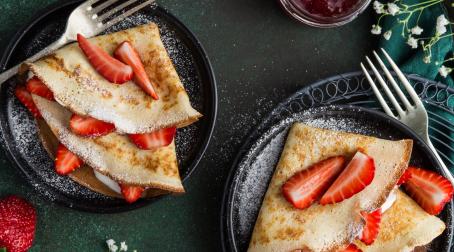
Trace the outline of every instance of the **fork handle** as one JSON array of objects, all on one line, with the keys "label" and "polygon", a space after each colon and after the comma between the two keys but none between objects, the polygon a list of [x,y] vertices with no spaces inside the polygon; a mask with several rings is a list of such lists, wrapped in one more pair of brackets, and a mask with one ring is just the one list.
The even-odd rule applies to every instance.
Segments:
[{"label": "fork handle", "polygon": [[34,55],[30,57],[24,61],[9,69],[0,74],[0,87],[7,80],[11,77],[18,73],[19,67],[25,62],[33,62],[49,54],[58,49],[69,42],[65,35],[59,38],[59,39],[48,46]]},{"label": "fork handle", "polygon": [[437,159],[441,165],[442,168],[445,174],[445,175],[450,182],[454,185],[454,179],[451,173],[439,155],[438,152],[433,145],[428,137],[426,142],[432,151],[435,155]]}]

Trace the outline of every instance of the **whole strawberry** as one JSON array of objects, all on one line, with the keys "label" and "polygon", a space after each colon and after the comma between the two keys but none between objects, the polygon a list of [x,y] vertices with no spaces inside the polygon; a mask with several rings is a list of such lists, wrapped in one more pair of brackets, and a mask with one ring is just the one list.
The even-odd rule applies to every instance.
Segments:
[{"label": "whole strawberry", "polygon": [[28,250],[31,246],[34,238],[36,221],[36,212],[32,205],[23,199],[16,196],[8,196],[0,200],[0,248],[6,248],[6,252],[23,252]]}]

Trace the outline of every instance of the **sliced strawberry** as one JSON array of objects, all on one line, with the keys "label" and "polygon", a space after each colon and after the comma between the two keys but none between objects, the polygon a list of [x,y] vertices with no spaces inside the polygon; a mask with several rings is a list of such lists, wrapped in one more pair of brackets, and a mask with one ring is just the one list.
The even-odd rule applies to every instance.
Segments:
[{"label": "sliced strawberry", "polygon": [[114,53],[115,57],[124,63],[132,67],[135,75],[135,82],[148,94],[154,99],[157,100],[159,99],[157,94],[154,89],[153,84],[150,80],[145,70],[139,55],[135,49],[130,42],[126,41],[118,46]]},{"label": "sliced strawberry", "polygon": [[320,201],[321,205],[331,204],[335,203],[340,202],[351,197],[362,190],[371,183],[374,177],[375,170],[374,159],[359,151],[358,150],[352,159],[347,166],[322,197]]},{"label": "sliced strawberry", "polygon": [[31,94],[27,91],[25,87],[21,86],[17,86],[15,90],[15,94],[19,101],[31,112],[34,117],[38,119],[42,117],[32,98]]},{"label": "sliced strawberry", "polygon": [[139,186],[132,186],[124,185],[120,185],[122,194],[127,202],[130,203],[132,203],[138,200],[141,196],[144,190],[144,188]]},{"label": "sliced strawberry", "polygon": [[343,156],[335,156],[321,161],[310,167],[295,174],[283,185],[282,190],[283,195],[295,208],[304,209],[308,207],[324,193],[332,183],[342,170],[345,159]]},{"label": "sliced strawberry", "polygon": [[444,207],[444,205],[452,199],[453,193],[453,186],[450,181],[435,172],[419,168],[413,167],[409,167],[407,170],[411,173],[411,177],[404,185],[406,190],[411,197],[429,214],[436,215],[440,213]]},{"label": "sliced strawberry", "polygon": [[117,84],[121,84],[127,82],[133,78],[133,69],[129,66],[112,57],[106,52],[103,49],[87,40],[83,35],[77,33],[77,38],[79,46],[86,56],[91,64],[96,70],[102,76],[109,81]]},{"label": "sliced strawberry", "polygon": [[402,175],[397,183],[397,185],[401,185],[407,182],[411,177],[411,171],[410,173],[408,169],[406,169],[404,173]]},{"label": "sliced strawberry", "polygon": [[56,172],[60,175],[66,175],[70,173],[82,165],[83,163],[81,159],[67,149],[64,145],[60,144],[57,149],[56,157],[55,162],[55,166]]},{"label": "sliced strawberry", "polygon": [[176,127],[172,127],[164,129],[163,129],[149,133],[143,134],[130,134],[129,137],[131,140],[138,148],[147,150],[154,149],[162,147],[167,146],[172,143],[174,137],[176,132]]},{"label": "sliced strawberry", "polygon": [[37,95],[52,101],[54,100],[54,97],[52,92],[39,78],[35,77],[33,77],[27,82],[26,87],[28,91],[29,92]]},{"label": "sliced strawberry", "polygon": [[362,250],[358,248],[355,244],[351,243],[353,244],[349,244],[349,246],[340,252],[362,252]]},{"label": "sliced strawberry", "polygon": [[370,213],[363,211],[360,213],[363,218],[365,222],[365,224],[362,233],[359,238],[361,241],[367,245],[371,245],[375,240],[378,235],[380,228],[381,217],[382,215],[381,210],[380,208]]},{"label": "sliced strawberry", "polygon": [[91,117],[86,116],[82,116],[75,114],[73,114],[70,120],[70,127],[73,132],[79,135],[89,137],[96,137],[108,134],[114,131],[115,127],[113,124],[104,122]]}]

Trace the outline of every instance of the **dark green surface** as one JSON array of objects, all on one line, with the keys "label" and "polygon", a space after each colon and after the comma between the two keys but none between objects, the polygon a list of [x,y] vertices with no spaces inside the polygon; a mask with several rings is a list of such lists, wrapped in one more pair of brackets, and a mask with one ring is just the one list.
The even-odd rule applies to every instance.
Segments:
[{"label": "dark green surface", "polygon": [[[243,139],[254,126],[280,101],[311,82],[340,73],[359,70],[359,63],[363,57],[375,44],[375,39],[368,35],[372,18],[370,10],[350,24],[339,28],[326,30],[311,28],[294,22],[284,14],[274,0],[202,0],[192,1],[168,0],[159,2],[189,27],[202,42],[210,58],[218,80],[219,112],[216,128],[208,150],[195,172],[185,185],[187,194],[177,197],[168,197],[144,208],[127,213],[108,215],[90,214],[65,208],[41,199],[20,175],[13,165],[0,155],[0,195],[19,194],[30,200],[37,208],[39,214],[36,240],[32,251],[106,251],[105,240],[110,237],[118,241],[126,240],[130,250],[147,251],[221,251],[219,217],[224,183],[231,166],[231,162]],[[39,10],[56,0],[26,0],[14,1],[0,0],[0,47],[4,48],[10,37]]]}]

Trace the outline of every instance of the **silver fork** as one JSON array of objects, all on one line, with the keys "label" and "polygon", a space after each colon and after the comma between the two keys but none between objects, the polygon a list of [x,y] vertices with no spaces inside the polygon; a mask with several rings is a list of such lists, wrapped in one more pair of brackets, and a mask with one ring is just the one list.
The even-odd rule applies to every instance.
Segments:
[{"label": "silver fork", "polygon": [[376,59],[392,87],[399,97],[405,108],[402,108],[386,83],[382,76],[369,58],[366,55],[366,60],[384,91],[387,97],[396,111],[397,115],[394,114],[380,92],[363,63],[361,63],[361,67],[373,90],[379,102],[387,115],[399,120],[412,129],[425,141],[435,155],[441,165],[446,177],[454,184],[454,178],[434,147],[430,140],[428,132],[428,117],[427,112],[421,100],[407,79],[392,59],[383,48],[381,49],[387,60],[397,75],[397,76],[409,95],[414,105],[411,104],[383,62],[375,51],[373,53]]},{"label": "silver fork", "polygon": [[[73,10],[68,19],[65,31],[59,39],[42,50],[24,61],[25,62],[33,62],[44,56],[49,54],[66,44],[76,41],[78,32],[86,37],[91,37],[100,33],[143,8],[153,3],[156,0],[147,0],[139,4],[140,0],[129,0],[102,14],[99,14],[114,4],[115,4],[123,0],[109,0],[102,3],[95,7],[91,7],[102,0],[88,0]],[[17,73],[21,63],[0,74],[0,85]],[[137,5],[125,11],[123,10],[136,3]]]}]

